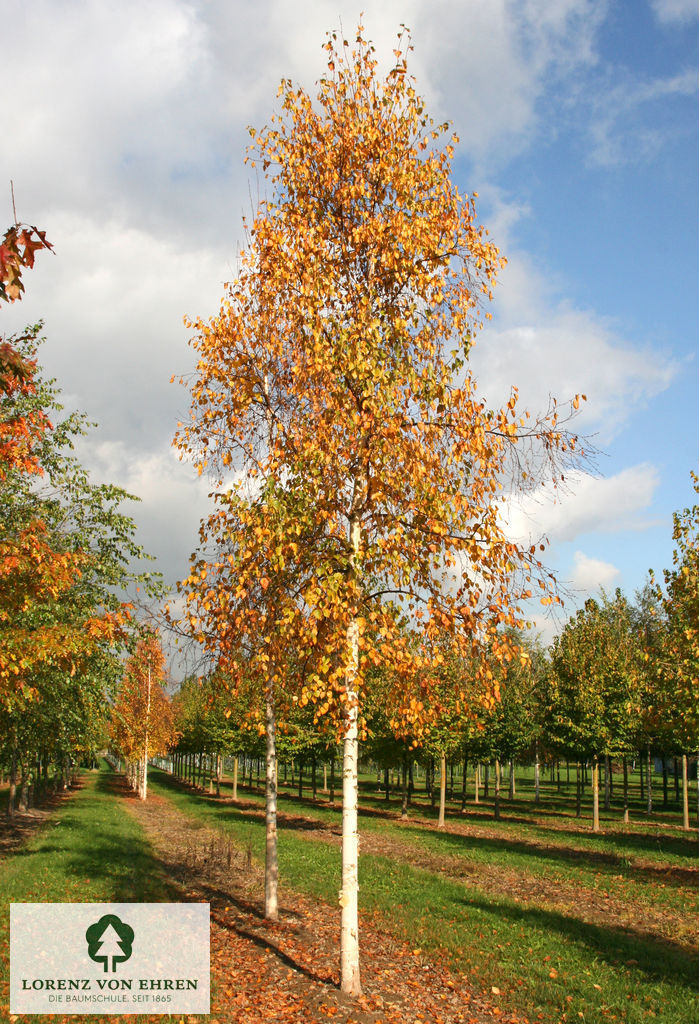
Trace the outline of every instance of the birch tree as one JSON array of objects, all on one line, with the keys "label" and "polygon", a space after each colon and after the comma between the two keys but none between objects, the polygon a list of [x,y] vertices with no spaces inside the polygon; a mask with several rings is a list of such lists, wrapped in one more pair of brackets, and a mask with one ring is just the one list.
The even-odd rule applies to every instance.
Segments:
[{"label": "birch tree", "polygon": [[[374,51],[359,28],[355,46],[331,33],[327,43],[328,73],[319,82],[316,102],[286,79],[280,86],[281,109],[261,131],[251,130],[250,163],[265,175],[267,193],[248,228],[249,243],[217,317],[192,322],[198,364],[191,385],[192,419],[178,430],[176,444],[201,472],[211,473],[222,493],[250,495],[253,482],[276,480],[276,496],[285,506],[283,533],[266,525],[261,504],[242,527],[233,556],[237,599],[253,592],[247,566],[264,557],[268,571],[256,583],[279,596],[274,629],[309,658],[298,699],[333,717],[343,740],[343,814],[341,916],[341,986],[349,995],[359,995],[357,757],[369,668],[388,664],[397,679],[438,670],[447,654],[465,658],[486,643],[498,660],[511,646],[501,627],[521,625],[535,578],[544,604],[557,599],[534,547],[518,545],[505,536],[500,513],[503,481],[521,484],[528,446],[536,445],[542,467],[558,476],[561,463],[576,455],[576,440],[562,428],[562,410],[555,404],[539,419],[518,412],[515,391],[504,408],[490,411],[480,398],[466,359],[503,260],[476,217],[475,197],[462,195],[450,178],[456,138],[430,120],[407,72],[408,37],[400,35],[393,68],[381,80]],[[494,688],[493,672],[484,664],[477,675],[481,691]],[[202,598],[206,581],[190,579],[186,586]],[[223,588],[212,588],[211,604],[227,602]]]}]

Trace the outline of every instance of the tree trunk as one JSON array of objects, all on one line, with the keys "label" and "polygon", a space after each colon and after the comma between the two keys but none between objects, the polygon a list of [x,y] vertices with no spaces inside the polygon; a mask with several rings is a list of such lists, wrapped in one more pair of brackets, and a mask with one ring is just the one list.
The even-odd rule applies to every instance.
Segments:
[{"label": "tree trunk", "polygon": [[273,685],[270,681],[267,687],[265,709],[266,761],[265,786],[265,821],[266,825],[265,870],[265,918],[274,922],[278,921],[278,867],[277,844],[277,802],[276,765],[276,727]]},{"label": "tree trunk", "polygon": [[406,750],[403,757],[402,772],[402,795],[401,818],[403,820],[407,820],[408,816],[408,756]]},{"label": "tree trunk", "polygon": [[687,754],[682,754],[682,792],[683,814],[683,830],[689,831],[689,808],[688,779]]},{"label": "tree trunk", "polygon": [[640,799],[643,803],[645,792],[644,769],[643,765],[643,761],[639,751],[639,764],[640,786]]},{"label": "tree trunk", "polygon": [[390,802],[390,788],[389,767],[387,766],[384,770],[384,782],[385,794],[384,798],[386,802]]},{"label": "tree trunk", "polygon": [[440,755],[440,798],[439,809],[438,828],[444,829],[445,825],[446,784],[446,776],[447,772],[446,761],[446,756],[444,752]]},{"label": "tree trunk", "polygon": [[582,792],[581,767],[579,759],[576,763],[576,817],[580,818],[581,814]]},{"label": "tree trunk", "polygon": [[222,757],[219,751],[216,754],[216,796],[220,798],[220,789],[222,774]]},{"label": "tree trunk", "polygon": [[501,766],[500,761],[497,757],[495,760],[495,785],[494,808],[494,819],[500,819],[500,797],[501,775]]},{"label": "tree trunk", "polygon": [[514,801],[516,790],[514,767],[514,763],[513,759],[509,759],[509,799]]},{"label": "tree trunk", "polygon": [[8,816],[12,819],[15,815],[16,791],[17,775],[17,751],[15,746],[12,751],[10,767],[9,785]]},{"label": "tree trunk", "polygon": [[335,801],[335,759],[334,754],[331,759],[330,780],[330,797],[329,797],[331,805],[334,805]]},{"label": "tree trunk", "polygon": [[606,811],[610,811],[611,801],[610,772],[610,758],[608,754],[605,754],[604,762],[605,768],[605,779],[604,802],[604,807]]},{"label": "tree trunk", "polygon": [[540,802],[540,763],[538,738],[535,743],[535,803],[537,806]]},{"label": "tree trunk", "polygon": [[628,762],[625,755],[623,758],[623,797],[624,807],[623,820],[624,824],[629,824],[628,789]]},{"label": "tree trunk", "polygon": [[298,785],[298,799],[301,800],[303,796],[303,776],[304,762],[301,758],[299,762]]},{"label": "tree trunk", "polygon": [[480,779],[481,767],[480,762],[477,762],[475,767],[474,778],[474,803],[479,805],[480,799]]},{"label": "tree trunk", "polygon": [[677,757],[673,757],[674,775],[675,803],[679,804],[680,800],[680,785],[679,781],[680,769],[680,761]]},{"label": "tree trunk", "polygon": [[233,761],[233,771],[232,792],[232,796],[233,800],[238,800],[238,776],[239,760],[238,755],[235,755]]},{"label": "tree trunk", "polygon": [[323,794],[327,796],[328,792],[327,777],[327,763],[324,762],[323,767],[323,791],[322,789]]},{"label": "tree trunk", "polygon": [[647,765],[647,813],[649,816],[652,812],[653,803],[652,794],[651,765],[651,751],[649,746],[646,753],[647,755],[646,759]]},{"label": "tree trunk", "polygon": [[462,767],[462,780],[461,801],[461,805],[460,809],[462,814],[466,812],[467,788],[467,772],[468,762],[466,757],[464,757]]},{"label": "tree trunk", "polygon": [[312,756],[312,775],[311,779],[312,785],[312,798],[313,802],[317,802],[317,774],[316,757],[314,753]]},{"label": "tree trunk", "polygon": [[[358,907],[358,706],[353,684],[358,669],[359,655],[358,647],[359,635],[359,625],[355,618],[350,624],[347,637],[350,656],[347,675],[347,704],[343,750],[342,860],[341,921],[341,991],[356,998],[361,995],[359,960]],[[353,523],[353,531],[358,545],[359,533],[358,523]]]},{"label": "tree trunk", "polygon": [[599,813],[599,762],[597,754],[593,756],[592,776],[593,798],[593,832],[600,832]]}]

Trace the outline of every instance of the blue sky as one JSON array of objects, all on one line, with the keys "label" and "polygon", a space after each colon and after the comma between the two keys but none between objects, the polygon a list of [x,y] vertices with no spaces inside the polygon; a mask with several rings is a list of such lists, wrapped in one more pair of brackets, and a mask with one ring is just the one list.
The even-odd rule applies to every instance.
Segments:
[{"label": "blue sky", "polygon": [[140,495],[140,537],[170,580],[182,575],[207,503],[206,490],[169,449],[176,421],[187,412],[187,396],[168,379],[193,368],[182,316],[215,314],[242,238],[241,217],[249,208],[248,173],[243,165],[248,123],[261,127],[273,111],[279,78],[289,76],[310,90],[324,69],[324,33],[342,24],[351,39],[360,13],[380,59],[389,62],[398,26],[406,22],[414,37],[411,70],[435,120],[449,119],[461,139],[453,171],[463,191],[478,191],[480,216],[509,260],[494,298],[493,320],[479,338],[472,360],[484,393],[494,402],[518,384],[523,405],[537,411],[549,396],[589,395],[578,424],[599,446],[598,473],[571,480],[571,494],[559,504],[526,505],[513,514],[513,528],[547,532],[551,544],[548,560],[581,601],[601,585],[635,590],[648,570],[670,564],[672,512],[693,501],[689,472],[699,468],[694,412],[697,389],[697,99],[699,95],[699,0],[366,0],[362,3],[271,0],[123,0],[117,6],[92,0],[5,0],[4,79],[12,84],[12,102],[5,107],[0,187],[6,189],[5,222],[10,223],[9,178],[15,182],[19,217],[46,229],[56,248],[27,278],[27,300],[1,313],[4,335],[41,316],[47,323],[43,363],[58,379],[67,400],[101,424],[80,451],[93,472]]}]

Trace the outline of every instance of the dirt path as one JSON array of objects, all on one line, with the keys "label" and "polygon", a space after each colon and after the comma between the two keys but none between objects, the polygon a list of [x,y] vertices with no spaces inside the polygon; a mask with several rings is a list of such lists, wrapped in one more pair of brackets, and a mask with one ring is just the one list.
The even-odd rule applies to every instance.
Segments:
[{"label": "dirt path", "polygon": [[466,979],[450,973],[445,963],[373,927],[367,920],[360,923],[364,996],[358,1003],[346,999],[338,989],[339,911],[284,888],[280,894],[280,924],[270,926],[262,917],[263,874],[246,851],[234,847],[219,833],[180,813],[167,799],[152,793],[144,806],[123,788],[122,795],[127,810],[138,820],[171,878],[182,887],[184,898],[210,902],[211,918],[213,1011],[209,1024],[248,1024],[261,1019],[267,1024],[313,1024],[330,1020],[345,1024],[492,1024],[493,1018],[505,1024],[527,1024],[522,1016],[513,1016],[470,990]]}]

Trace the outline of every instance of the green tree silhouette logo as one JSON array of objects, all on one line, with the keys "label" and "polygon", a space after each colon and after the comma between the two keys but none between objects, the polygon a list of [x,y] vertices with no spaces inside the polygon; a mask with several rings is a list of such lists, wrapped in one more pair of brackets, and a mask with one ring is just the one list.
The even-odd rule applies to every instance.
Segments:
[{"label": "green tree silhouette logo", "polygon": [[106,914],[98,921],[88,927],[85,936],[88,943],[88,954],[93,961],[103,963],[105,972],[109,971],[111,962],[111,971],[115,971],[117,963],[124,962],[131,958],[134,930],[116,915]]}]

